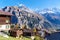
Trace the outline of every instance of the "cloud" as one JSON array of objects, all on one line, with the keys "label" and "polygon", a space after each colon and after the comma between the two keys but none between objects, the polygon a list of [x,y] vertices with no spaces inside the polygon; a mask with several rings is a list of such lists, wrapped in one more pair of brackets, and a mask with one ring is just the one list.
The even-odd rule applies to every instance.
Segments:
[{"label": "cloud", "polygon": [[23,4],[19,4],[19,6],[23,6]]},{"label": "cloud", "polygon": [[24,6],[24,4],[22,4],[18,3],[18,6]]}]

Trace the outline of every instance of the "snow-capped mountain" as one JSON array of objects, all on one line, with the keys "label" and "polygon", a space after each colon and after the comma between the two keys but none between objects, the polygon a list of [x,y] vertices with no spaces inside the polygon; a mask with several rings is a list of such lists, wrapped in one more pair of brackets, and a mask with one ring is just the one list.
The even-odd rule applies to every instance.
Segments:
[{"label": "snow-capped mountain", "polygon": [[2,9],[4,11],[6,11],[12,13],[14,15],[10,18],[12,18],[11,22],[15,24],[17,23],[21,25],[25,24],[26,25],[30,27],[38,27],[36,28],[41,27],[48,28],[52,28],[53,25],[46,19],[45,18],[45,17],[39,14],[38,14],[25,6],[26,5],[21,5],[19,6],[9,6],[8,8],[8,6]]},{"label": "snow-capped mountain", "polygon": [[52,23],[52,25],[53,25],[57,28],[59,28],[60,26],[60,9],[56,8],[52,8],[50,9],[44,9],[40,11],[37,11],[37,13],[42,14],[46,19]]},{"label": "snow-capped mountain", "polygon": [[45,8],[47,9],[39,10],[35,11],[40,14],[51,13],[49,14],[53,13],[60,12],[60,9],[56,8],[49,8],[51,9]]},{"label": "snow-capped mountain", "polygon": [[33,11],[24,5],[22,4],[21,4],[17,7],[20,9],[24,11],[30,12],[33,13]]}]

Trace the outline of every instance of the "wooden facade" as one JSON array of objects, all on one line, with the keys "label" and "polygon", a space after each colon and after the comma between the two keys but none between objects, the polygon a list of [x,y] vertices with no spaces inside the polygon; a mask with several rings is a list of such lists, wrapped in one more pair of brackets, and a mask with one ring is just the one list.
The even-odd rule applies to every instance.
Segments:
[{"label": "wooden facade", "polygon": [[0,15],[0,25],[3,24],[10,24],[11,17],[9,16],[4,15]]},{"label": "wooden facade", "polygon": [[12,14],[11,13],[0,10],[0,30],[7,30],[8,29],[9,30],[10,29],[11,19]]}]

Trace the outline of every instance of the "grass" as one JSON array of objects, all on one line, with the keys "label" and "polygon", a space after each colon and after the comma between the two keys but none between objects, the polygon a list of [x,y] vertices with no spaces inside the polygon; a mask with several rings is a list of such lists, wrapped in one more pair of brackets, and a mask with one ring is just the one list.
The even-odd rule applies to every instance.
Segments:
[{"label": "grass", "polygon": [[[31,40],[31,38],[27,37],[23,37],[22,39],[13,37],[9,36],[11,37],[7,38],[0,36],[0,40]],[[44,40],[44,39],[38,36],[35,36],[35,40]]]},{"label": "grass", "polygon": [[23,37],[23,39],[12,37],[7,38],[0,36],[0,40],[32,40],[29,38]]}]

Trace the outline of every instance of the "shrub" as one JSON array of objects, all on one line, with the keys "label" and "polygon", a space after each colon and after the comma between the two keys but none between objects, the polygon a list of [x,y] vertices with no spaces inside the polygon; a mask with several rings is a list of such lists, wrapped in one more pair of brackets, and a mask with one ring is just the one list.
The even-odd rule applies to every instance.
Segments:
[{"label": "shrub", "polygon": [[43,40],[45,39],[39,36],[35,36],[35,39],[33,40]]}]

